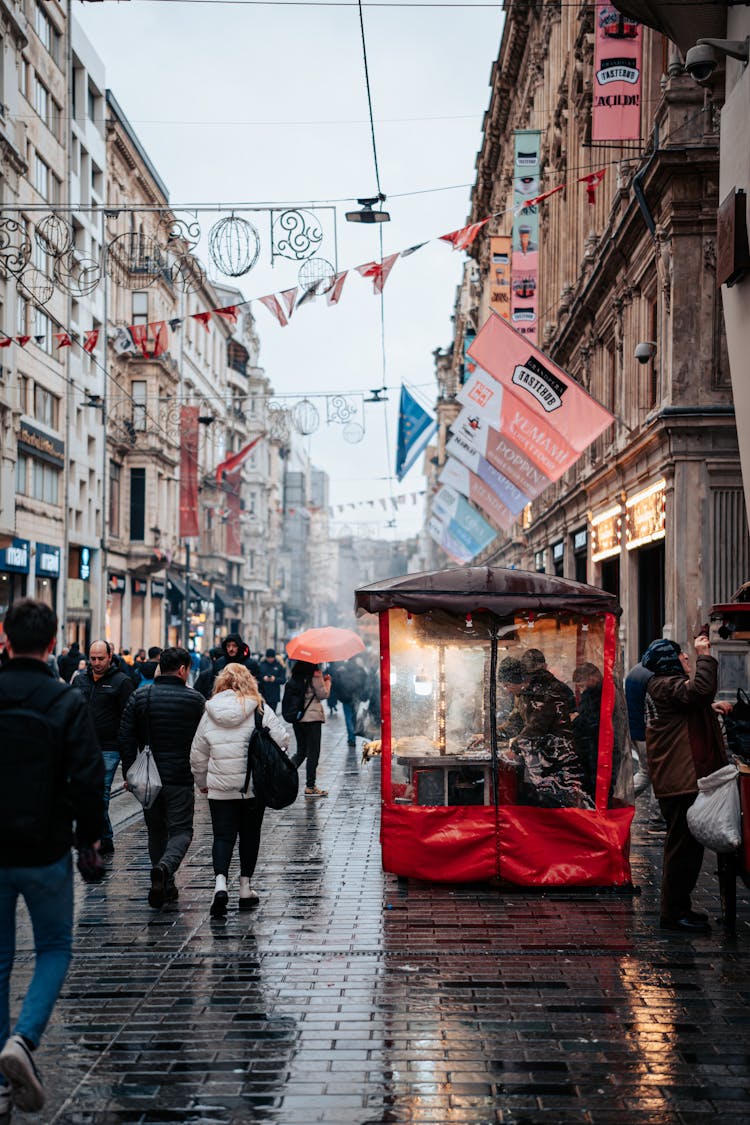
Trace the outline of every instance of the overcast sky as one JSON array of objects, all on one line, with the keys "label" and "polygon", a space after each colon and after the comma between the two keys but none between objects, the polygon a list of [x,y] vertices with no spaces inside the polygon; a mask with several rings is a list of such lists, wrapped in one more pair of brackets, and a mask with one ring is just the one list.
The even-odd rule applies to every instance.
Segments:
[{"label": "overcast sky", "polygon": [[[108,0],[104,3],[73,3],[74,13],[106,66],[107,81],[168,188],[173,204],[328,201],[376,194],[358,7],[169,0]],[[468,213],[469,189],[433,190],[471,183],[502,25],[500,6],[413,7],[396,3],[389,7],[363,7],[381,186],[393,221],[380,227],[348,224],[343,219],[352,202],[337,204],[339,270],[380,258],[378,230],[382,229],[386,255],[463,226]],[[425,487],[419,461],[401,484],[384,479],[393,474],[399,387],[403,380],[429,403],[435,400],[433,349],[451,344],[451,313],[464,256],[443,243],[434,243],[396,264],[384,290],[386,383],[392,387],[389,404],[365,406],[363,441],[348,445],[338,425],[326,425],[326,401],[315,399],[322,423],[307,441],[314,463],[330,473],[332,505],[411,493]],[[365,391],[383,384],[380,301],[369,282],[351,272],[336,308],[320,300],[298,310],[288,327],[281,329],[259,303],[252,305],[261,340],[261,362],[278,393]],[[255,217],[263,245],[258,265],[237,283],[249,299],[297,285],[298,264],[283,259],[270,266],[267,216]],[[383,509],[360,506],[335,517],[338,524],[389,537],[414,534],[421,522],[421,501],[399,509],[396,528],[386,530]],[[318,256],[334,261],[333,222],[325,214],[326,237]],[[221,216],[205,216],[205,227]]]}]

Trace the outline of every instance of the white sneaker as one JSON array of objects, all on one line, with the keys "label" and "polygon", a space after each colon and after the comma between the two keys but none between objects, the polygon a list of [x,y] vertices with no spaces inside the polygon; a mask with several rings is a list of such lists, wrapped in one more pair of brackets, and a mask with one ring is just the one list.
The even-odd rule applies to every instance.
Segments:
[{"label": "white sneaker", "polygon": [[45,1100],[44,1090],[30,1050],[21,1036],[16,1034],[8,1039],[0,1055],[0,1071],[8,1081],[13,1102],[19,1109],[30,1112],[37,1112],[43,1107]]}]

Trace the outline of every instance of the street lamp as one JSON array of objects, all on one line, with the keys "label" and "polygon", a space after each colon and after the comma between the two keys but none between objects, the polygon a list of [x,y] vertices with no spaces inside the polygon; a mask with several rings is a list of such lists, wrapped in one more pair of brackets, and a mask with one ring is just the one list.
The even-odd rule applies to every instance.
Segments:
[{"label": "street lamp", "polygon": [[345,213],[346,220],[350,222],[367,224],[384,223],[390,221],[390,214],[382,208],[378,210],[373,209],[376,204],[384,202],[386,197],[382,192],[373,197],[361,198],[356,201],[362,209],[359,211],[349,211]]}]

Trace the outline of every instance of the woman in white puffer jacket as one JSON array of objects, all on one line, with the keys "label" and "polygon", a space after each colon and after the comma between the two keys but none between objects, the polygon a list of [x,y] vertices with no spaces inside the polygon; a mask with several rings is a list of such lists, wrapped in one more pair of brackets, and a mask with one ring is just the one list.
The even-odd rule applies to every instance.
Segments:
[{"label": "woman in white puffer jacket", "polygon": [[239,835],[240,876],[239,909],[246,910],[257,904],[258,896],[251,886],[259,849],[262,822],[265,808],[255,797],[251,776],[247,791],[243,793],[248,775],[248,748],[255,725],[255,711],[259,708],[263,724],[277,744],[286,750],[290,734],[270,708],[264,706],[255,677],[242,665],[230,662],[220,671],[192,743],[190,765],[197,787],[208,796],[213,832],[212,858],[216,882],[211,911],[212,918],[226,915],[228,901],[227,880],[235,844]]}]

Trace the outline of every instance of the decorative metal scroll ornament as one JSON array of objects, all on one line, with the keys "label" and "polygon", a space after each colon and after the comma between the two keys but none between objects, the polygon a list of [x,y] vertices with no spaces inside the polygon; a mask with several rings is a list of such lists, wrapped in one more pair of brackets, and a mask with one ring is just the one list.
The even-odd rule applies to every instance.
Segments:
[{"label": "decorative metal scroll ornament", "polygon": [[345,441],[350,444],[357,444],[362,441],[365,431],[364,426],[357,422],[349,422],[343,427],[342,434]]},{"label": "decorative metal scroll ornament", "polygon": [[130,232],[116,237],[108,244],[106,259],[108,275],[115,285],[132,290],[140,290],[148,287],[167,270],[167,263],[162,250],[155,239],[140,232]]},{"label": "decorative metal scroll ornament", "polygon": [[284,443],[288,441],[290,436],[290,423],[289,412],[286,408],[274,403],[269,403],[267,410],[268,428],[271,439]]},{"label": "decorative metal scroll ornament", "polygon": [[326,397],[326,420],[328,424],[345,424],[351,421],[352,417],[357,414],[358,409],[357,404],[349,399],[344,395],[335,395]]},{"label": "decorative metal scroll ornament", "polygon": [[294,260],[301,261],[312,257],[323,240],[323,232],[317,218],[313,213],[302,210],[288,210],[281,213],[273,223],[272,232],[272,258],[278,256]]},{"label": "decorative metal scroll ornament", "polygon": [[72,248],[74,239],[73,230],[70,224],[55,212],[42,217],[36,224],[34,233],[35,239],[40,248],[56,257],[64,255]]},{"label": "decorative metal scroll ornament", "polygon": [[164,249],[178,249],[180,254],[193,249],[197,246],[201,236],[201,229],[199,221],[195,217],[185,218],[170,213],[166,213],[160,217],[156,236],[159,243]]},{"label": "decorative metal scroll ornament", "polygon": [[300,268],[298,274],[298,282],[303,291],[312,292],[316,295],[322,295],[326,293],[332,288],[335,278],[336,271],[333,265],[325,259],[313,257],[305,261]]},{"label": "decorative metal scroll ornament", "polygon": [[8,218],[0,217],[0,265],[9,273],[16,275],[20,274],[27,266],[32,252],[32,244],[27,232],[25,223]]},{"label": "decorative metal scroll ornament", "polygon": [[310,435],[318,429],[320,421],[319,411],[309,399],[305,398],[295,404],[290,411],[291,419],[291,423],[301,436],[305,436]]},{"label": "decorative metal scroll ornament", "polygon": [[54,277],[60,287],[74,297],[85,297],[96,289],[102,278],[102,270],[101,263],[92,258],[77,258],[74,252],[70,251],[57,259],[54,264]]},{"label": "decorative metal scroll ornament", "polygon": [[30,267],[18,276],[18,287],[24,295],[39,305],[46,305],[51,299],[54,292],[54,281],[43,272],[35,267]]},{"label": "decorative metal scroll ornament", "polygon": [[231,215],[216,222],[209,232],[209,257],[214,266],[224,275],[230,277],[240,277],[250,272],[257,262],[260,251],[260,239],[257,229],[248,220]]}]

